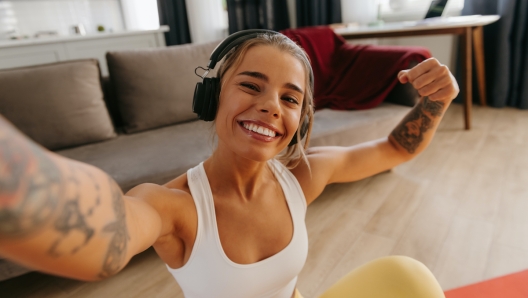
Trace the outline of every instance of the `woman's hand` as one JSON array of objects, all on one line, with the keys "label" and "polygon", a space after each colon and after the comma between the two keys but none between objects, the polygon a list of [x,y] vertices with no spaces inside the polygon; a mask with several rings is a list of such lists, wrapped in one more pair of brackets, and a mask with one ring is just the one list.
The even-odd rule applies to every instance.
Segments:
[{"label": "woman's hand", "polygon": [[459,87],[455,79],[451,73],[448,67],[442,64],[436,58],[431,58],[426,60],[409,70],[403,70],[399,72],[398,77],[399,81],[403,84],[410,82],[422,97],[427,96],[433,101],[439,101],[447,103],[451,102],[459,93]]}]

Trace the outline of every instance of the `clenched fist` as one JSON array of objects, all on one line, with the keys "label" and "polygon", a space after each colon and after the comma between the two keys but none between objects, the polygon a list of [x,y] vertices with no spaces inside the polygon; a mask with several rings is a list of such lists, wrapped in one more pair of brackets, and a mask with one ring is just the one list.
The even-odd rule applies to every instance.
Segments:
[{"label": "clenched fist", "polygon": [[422,97],[426,96],[433,101],[440,101],[448,103],[454,99],[459,92],[459,87],[454,77],[451,73],[448,67],[442,64],[436,58],[429,58],[412,68],[412,69],[400,71],[398,75],[398,79],[403,84],[410,82]]}]

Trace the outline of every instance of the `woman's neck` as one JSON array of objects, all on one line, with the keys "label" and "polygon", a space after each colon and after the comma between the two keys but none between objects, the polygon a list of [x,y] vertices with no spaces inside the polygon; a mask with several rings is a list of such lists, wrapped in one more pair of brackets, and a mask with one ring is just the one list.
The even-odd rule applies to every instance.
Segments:
[{"label": "woman's neck", "polygon": [[219,146],[212,155],[204,162],[204,166],[213,194],[220,197],[237,197],[244,201],[248,201],[255,197],[259,190],[264,186],[269,185],[270,179],[275,180],[273,175],[266,161],[261,162],[248,159],[237,155],[227,150],[223,150]]}]

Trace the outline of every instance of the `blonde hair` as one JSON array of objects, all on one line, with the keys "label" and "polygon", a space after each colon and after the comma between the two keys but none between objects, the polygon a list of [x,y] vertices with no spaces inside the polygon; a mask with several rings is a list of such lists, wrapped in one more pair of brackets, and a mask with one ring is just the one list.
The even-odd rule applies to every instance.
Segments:
[{"label": "blonde hair", "polygon": [[[314,111],[313,103],[314,85],[313,73],[308,56],[303,49],[290,39],[284,35],[279,33],[274,34],[264,33],[246,41],[233,49],[225,56],[225,60],[218,70],[217,76],[221,81],[227,71],[233,67],[238,66],[249,49],[257,46],[264,45],[275,47],[281,51],[288,53],[301,62],[304,68],[306,76],[304,98],[303,97],[301,116],[299,120],[299,127],[295,136],[297,142],[295,145],[289,146],[278,156],[278,160],[280,161],[290,169],[294,168],[303,160],[309,165],[304,151],[308,148],[312,127]],[[304,143],[301,139],[301,130],[305,118],[309,118]]]}]

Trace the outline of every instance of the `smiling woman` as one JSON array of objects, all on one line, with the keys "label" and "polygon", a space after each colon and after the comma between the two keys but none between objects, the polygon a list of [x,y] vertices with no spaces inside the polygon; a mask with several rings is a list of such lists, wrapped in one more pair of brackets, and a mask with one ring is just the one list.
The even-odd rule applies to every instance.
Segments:
[{"label": "smiling woman", "polygon": [[[0,254],[31,267],[72,278],[91,280],[106,278],[120,271],[134,255],[152,246],[180,285],[186,297],[302,297],[297,288],[297,277],[305,263],[308,252],[308,236],[304,221],[307,208],[330,183],[355,181],[387,170],[418,155],[430,142],[444,112],[458,92],[458,87],[449,70],[435,59],[429,59],[410,70],[402,70],[398,76],[401,83],[411,83],[423,97],[405,119],[385,138],[350,147],[318,147],[307,149],[313,116],[313,75],[306,52],[285,36],[275,32],[240,32],[219,45],[211,56],[210,69],[225,55],[225,59],[216,78],[204,78],[195,95],[195,104],[210,114],[206,119],[214,121],[219,143],[211,157],[164,185],[140,184],[123,195],[111,178],[99,169],[55,155],[32,143],[0,117]],[[389,257],[374,261],[351,272],[321,297],[443,297],[442,290],[424,264],[405,257]],[[91,210],[86,216],[78,211],[81,205]],[[35,213],[35,206],[46,206],[41,212]],[[307,131],[302,133],[306,121]]]},{"label": "smiling woman", "polygon": [[[313,115],[311,91],[306,92],[309,96],[305,96],[304,91],[309,83],[307,67],[288,53],[269,45],[257,45],[249,43],[245,55],[233,55],[227,58],[236,57],[245,57],[241,61],[235,62],[227,72],[224,68],[219,71],[222,86],[219,101],[218,118],[234,117],[233,124],[238,123],[235,127],[250,125],[257,126],[257,133],[245,133],[251,130],[242,131],[242,137],[256,138],[267,141],[267,145],[276,140],[267,154],[262,156],[262,160],[267,160],[279,154],[296,136],[297,129],[306,115],[311,119]],[[290,160],[286,163],[294,167],[299,161],[299,157],[304,157],[304,148],[300,141],[283,157],[287,159],[297,156],[296,160]],[[217,124],[217,130],[220,142],[230,140],[235,143],[241,141],[236,138],[236,132],[231,139],[225,135],[227,127]],[[265,129],[274,131],[276,137],[263,139],[259,137],[258,130]],[[264,150],[266,145],[257,142],[249,142]],[[241,146],[233,144],[233,148]],[[308,127],[308,139],[310,130]]]},{"label": "smiling woman", "polygon": [[[280,112],[289,113],[300,111],[300,115],[293,115],[294,119],[298,119],[296,128],[292,130],[296,133],[285,140],[291,145],[278,158],[290,168],[296,167],[301,160],[306,158],[305,152],[309,142],[314,109],[313,104],[313,74],[309,60],[305,53],[294,43],[282,35],[270,34],[249,40],[226,55],[226,59],[218,71],[218,76],[221,81],[222,91],[228,81],[235,85],[250,97],[259,98],[267,96],[275,96]],[[283,138],[286,131],[279,131],[268,126]],[[271,90],[272,84],[282,84],[278,90]],[[255,71],[257,67],[266,69],[262,71]],[[220,103],[224,96],[223,91],[220,95]],[[272,115],[283,119],[282,115]],[[300,140],[305,137],[304,145]],[[232,73],[237,73],[234,77]]]}]

